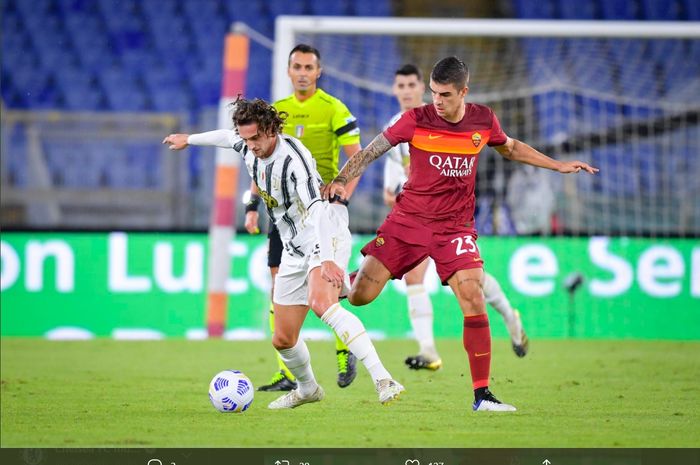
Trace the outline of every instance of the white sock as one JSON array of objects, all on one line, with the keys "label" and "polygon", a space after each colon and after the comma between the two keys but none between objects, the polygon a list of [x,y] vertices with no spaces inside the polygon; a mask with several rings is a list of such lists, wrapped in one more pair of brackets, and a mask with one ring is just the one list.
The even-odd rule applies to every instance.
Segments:
[{"label": "white sock", "polygon": [[425,355],[432,359],[439,358],[435,345],[433,330],[433,307],[429,296],[423,284],[415,284],[413,285],[407,285],[407,292],[409,315],[410,322],[416,339],[419,344],[419,351],[421,355]]},{"label": "white sock", "polygon": [[486,303],[490,304],[494,308],[501,314],[507,327],[511,337],[518,344],[521,336],[519,326],[512,307],[509,301],[503,292],[501,286],[493,276],[488,273],[484,273],[484,281],[483,290]]},{"label": "white sock", "polygon": [[291,348],[279,350],[278,353],[285,364],[295,377],[298,383],[299,394],[304,397],[311,395],[315,390],[318,385],[314,376],[310,361],[310,354],[307,346],[303,340],[299,338],[295,346]]},{"label": "white sock", "polygon": [[391,378],[390,374],[385,368],[381,362],[374,346],[368,335],[364,326],[360,320],[352,313],[343,308],[339,303],[335,303],[323,313],[321,320],[328,324],[348,347],[353,354],[364,364],[375,383],[381,379]]}]

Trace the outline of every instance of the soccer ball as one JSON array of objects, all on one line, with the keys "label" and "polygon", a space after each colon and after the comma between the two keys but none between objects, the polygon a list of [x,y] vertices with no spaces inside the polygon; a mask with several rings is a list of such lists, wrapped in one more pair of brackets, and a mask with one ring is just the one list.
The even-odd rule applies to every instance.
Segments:
[{"label": "soccer ball", "polygon": [[249,378],[240,371],[232,370],[225,370],[215,375],[209,386],[209,397],[212,404],[215,408],[221,412],[226,412],[241,413],[247,410],[252,403],[254,396],[254,390],[253,385]]}]

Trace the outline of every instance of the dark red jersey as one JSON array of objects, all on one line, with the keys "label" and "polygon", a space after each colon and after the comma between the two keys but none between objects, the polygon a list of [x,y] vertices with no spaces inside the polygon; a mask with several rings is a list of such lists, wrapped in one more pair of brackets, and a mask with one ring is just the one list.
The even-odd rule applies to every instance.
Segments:
[{"label": "dark red jersey", "polygon": [[433,104],[426,105],[405,112],[399,120],[385,131],[384,135],[393,146],[408,141],[410,156],[410,173],[392,213],[408,215],[427,225],[441,222],[444,228],[451,224],[465,226],[472,223],[474,214],[476,172],[479,154],[483,147],[503,145],[507,139],[493,110],[486,106],[466,102],[464,118],[458,123],[448,122],[437,114]]}]

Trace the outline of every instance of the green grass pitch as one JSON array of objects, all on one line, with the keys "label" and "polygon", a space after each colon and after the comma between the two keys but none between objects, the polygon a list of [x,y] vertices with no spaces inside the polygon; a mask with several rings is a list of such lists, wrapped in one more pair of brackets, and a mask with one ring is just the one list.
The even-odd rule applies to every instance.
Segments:
[{"label": "green grass pitch", "polygon": [[80,342],[54,342],[45,340],[4,338],[1,342],[1,447],[486,447],[700,447],[700,342],[533,340],[530,354],[522,360],[514,357],[506,340],[494,340],[492,375],[492,389],[498,397],[519,407],[515,414],[472,413],[467,361],[459,340],[438,340],[445,367],[436,373],[408,371],[402,360],[416,349],[413,341],[382,341],[375,344],[390,372],[408,388],[400,400],[388,406],[379,405],[371,380],[363,367],[352,386],[342,390],[336,386],[334,346],[331,342],[309,342],[315,374],[326,391],[326,400],[288,411],[270,411],[266,407],[279,393],[257,393],[250,410],[243,414],[221,414],[210,405],[207,393],[208,383],[216,372],[230,368],[242,370],[258,385],[267,381],[276,366],[269,341],[251,342],[169,340],[148,342],[120,342],[106,339]]}]

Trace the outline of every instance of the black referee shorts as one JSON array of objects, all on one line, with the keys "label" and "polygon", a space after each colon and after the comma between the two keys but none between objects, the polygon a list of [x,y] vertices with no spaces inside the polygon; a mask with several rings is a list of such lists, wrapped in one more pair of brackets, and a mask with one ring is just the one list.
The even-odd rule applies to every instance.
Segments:
[{"label": "black referee shorts", "polygon": [[283,246],[278,229],[277,228],[274,223],[270,222],[269,230],[268,235],[268,267],[272,268],[275,267],[279,267],[281,263],[281,259],[283,250]]}]

